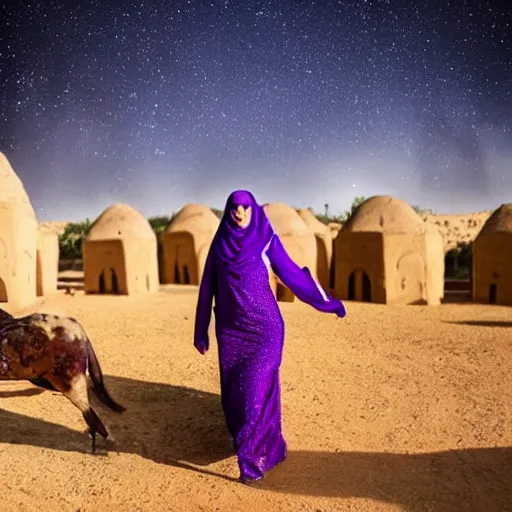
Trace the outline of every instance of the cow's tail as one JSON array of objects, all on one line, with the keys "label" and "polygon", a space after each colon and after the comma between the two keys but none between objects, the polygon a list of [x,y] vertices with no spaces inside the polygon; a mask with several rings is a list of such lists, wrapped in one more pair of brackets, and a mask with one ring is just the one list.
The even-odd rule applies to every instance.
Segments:
[{"label": "cow's tail", "polygon": [[102,371],[97,357],[92,346],[92,344],[87,337],[87,350],[88,370],[93,386],[93,390],[100,400],[107,406],[114,411],[120,413],[126,410],[126,408],[115,401],[109,394],[105,387]]}]

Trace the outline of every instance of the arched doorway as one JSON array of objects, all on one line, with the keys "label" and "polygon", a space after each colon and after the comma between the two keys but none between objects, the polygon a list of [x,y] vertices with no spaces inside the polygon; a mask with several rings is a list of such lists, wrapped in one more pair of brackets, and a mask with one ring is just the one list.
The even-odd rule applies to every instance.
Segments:
[{"label": "arched doorway", "polygon": [[355,272],[352,272],[349,277],[348,288],[348,300],[355,300]]},{"label": "arched doorway", "polygon": [[187,251],[187,247],[177,246],[176,251],[176,259],[174,263],[174,284],[184,284],[186,285],[191,284],[191,278],[187,260],[187,256],[190,256]]},{"label": "arched doorway", "polygon": [[331,276],[330,275],[330,268],[328,256],[328,250],[326,242],[323,236],[315,234],[315,238],[317,251],[316,270],[319,282],[322,287],[326,289],[330,287]]},{"label": "arched doorway", "polygon": [[348,300],[353,300],[365,302],[371,302],[372,298],[371,287],[371,283],[370,279],[368,275],[364,270],[360,269],[356,269],[350,274],[348,284]]},{"label": "arched doorway", "polygon": [[99,283],[98,290],[99,288],[99,293],[103,293],[102,294],[106,292],[105,279],[105,275],[103,270],[102,270],[99,276]]},{"label": "arched doorway", "polygon": [[195,251],[194,238],[189,232],[177,232],[167,235],[164,241],[165,282],[173,284],[198,284],[198,264],[197,255]]},{"label": "arched doorway", "polygon": [[176,260],[174,264],[174,283],[177,284],[181,284],[180,274],[179,269],[178,260]]},{"label": "arched doorway", "polygon": [[186,284],[190,284],[191,280],[190,279],[190,274],[187,265],[183,265],[183,283]]},{"label": "arched doorway", "polygon": [[0,303],[6,303],[8,302],[8,298],[7,289],[4,281],[0,277]]},{"label": "arched doorway", "polygon": [[335,278],[336,256],[336,243],[333,243],[332,251],[332,255],[329,270],[329,284],[331,289],[335,289]]},{"label": "arched doorway", "polygon": [[497,285],[496,283],[492,283],[489,287],[489,304],[496,304],[497,298]]},{"label": "arched doorway", "polygon": [[164,267],[165,261],[164,257],[163,244],[160,236],[158,239],[157,248],[158,270],[158,277],[159,283],[164,283],[165,281],[165,276]]},{"label": "arched doorway", "polygon": [[119,294],[119,288],[118,279],[116,271],[112,268],[110,268],[111,275],[111,279],[112,293],[115,294]]}]

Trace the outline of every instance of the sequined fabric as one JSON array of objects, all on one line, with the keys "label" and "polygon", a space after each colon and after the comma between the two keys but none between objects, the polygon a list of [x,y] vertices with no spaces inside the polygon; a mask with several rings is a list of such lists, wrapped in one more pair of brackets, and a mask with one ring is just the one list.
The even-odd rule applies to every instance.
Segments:
[{"label": "sequined fabric", "polygon": [[282,358],[284,326],[280,312],[268,282],[268,271],[261,257],[248,264],[245,273],[235,277],[217,268],[218,292],[215,303],[216,335],[218,343],[223,406],[228,428],[234,440],[242,478],[259,478],[266,471],[286,457],[286,445],[281,433],[281,416],[279,370]]},{"label": "sequined fabric", "polygon": [[[251,195],[250,200],[255,213],[254,217],[256,226],[250,225],[247,229],[258,229],[262,236],[251,238],[250,247],[238,239],[230,245],[229,259],[220,257],[219,238],[214,242],[208,256],[200,287],[196,315],[194,342],[197,349],[204,353],[209,347],[207,332],[210,320],[213,297],[219,360],[222,404],[228,429],[233,439],[238,458],[241,479],[248,480],[263,478],[264,473],[286,458],[287,446],[282,434],[279,371],[282,359],[284,335],[284,324],[278,304],[269,285],[269,273],[267,265],[271,265],[278,276],[298,297],[319,310],[345,316],[345,309],[341,301],[328,297],[312,277],[308,269],[300,269],[287,255],[279,239],[271,230],[261,226],[261,222],[269,222]],[[235,250],[230,248],[234,248],[244,253],[243,265],[238,264]]]}]

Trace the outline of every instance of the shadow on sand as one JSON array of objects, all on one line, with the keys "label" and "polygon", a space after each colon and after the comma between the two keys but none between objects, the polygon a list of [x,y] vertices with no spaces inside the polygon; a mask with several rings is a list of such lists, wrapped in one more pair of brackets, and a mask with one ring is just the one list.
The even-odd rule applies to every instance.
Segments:
[{"label": "shadow on sand", "polygon": [[[421,454],[405,454],[350,452],[341,453],[290,451],[286,460],[271,472],[257,485],[257,489],[300,495],[340,498],[361,497],[400,505],[407,510],[492,512],[512,510],[512,447],[501,448],[470,449]],[[233,456],[232,445],[225,426],[219,395],[178,386],[140,381],[107,375],[104,381],[114,397],[128,408],[121,416],[94,404],[101,418],[105,421],[113,437],[113,441],[98,440],[99,454],[106,449],[136,454],[156,462],[192,470],[229,480],[237,480],[211,471],[204,466]],[[90,440],[85,433],[69,429],[63,426],[14,413],[0,410],[0,442],[38,446],[62,451],[90,452]]]},{"label": "shadow on sand", "polygon": [[[99,403],[91,392],[91,402],[109,430],[110,436],[108,441],[98,437],[97,453],[101,455],[105,450],[134,453],[157,462],[211,474],[208,470],[193,467],[188,465],[206,466],[234,455],[232,442],[226,429],[219,395],[178,386],[141,381],[113,376],[105,376],[105,384],[115,399],[128,408],[123,414],[116,414]],[[84,421],[82,433],[63,426],[0,409],[0,443],[32,445],[59,450],[90,453],[91,445],[89,436],[85,432],[87,427]],[[34,388],[27,382],[28,389],[17,391],[0,391],[0,399],[15,396],[30,396],[42,392],[38,388]],[[80,412],[69,402],[70,407],[83,422]]]},{"label": "shadow on sand", "polygon": [[512,328],[512,321],[504,321],[498,320],[494,321],[488,320],[490,321],[482,320],[466,320],[464,321],[444,321],[444,323],[456,324],[463,325],[474,326],[489,327],[493,327]]},{"label": "shadow on sand", "polygon": [[[4,391],[0,391],[0,399],[5,398],[24,397],[28,397],[38,395],[46,391],[41,388],[32,387],[34,388],[29,388],[20,390]],[[0,415],[3,413],[0,411]]]},{"label": "shadow on sand", "polygon": [[421,454],[410,454],[347,452],[342,453],[314,452],[289,452],[287,460],[270,472],[258,488],[279,492],[322,497],[355,498],[367,498],[398,505],[409,511],[454,512],[497,512],[512,510],[512,447],[502,448],[468,449]]}]

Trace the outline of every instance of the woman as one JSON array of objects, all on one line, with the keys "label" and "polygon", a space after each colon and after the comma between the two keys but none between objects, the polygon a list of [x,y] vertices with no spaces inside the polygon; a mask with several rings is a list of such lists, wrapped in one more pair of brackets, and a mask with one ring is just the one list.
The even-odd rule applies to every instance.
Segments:
[{"label": "woman", "polygon": [[223,217],[208,254],[199,291],[195,323],[194,346],[202,355],[209,349],[208,328],[211,317],[212,303],[215,296],[216,339],[218,343],[222,404],[228,428],[233,440],[240,470],[240,480],[245,483],[261,479],[266,472],[285,459],[287,447],[281,431],[281,415],[279,369],[281,364],[284,336],[284,324],[279,307],[269,284],[269,266],[288,288],[301,300],[320,311],[345,316],[345,307],[341,301],[328,296],[315,280],[307,268],[301,269],[291,260],[271,226],[263,209],[249,191],[234,191],[227,200]]}]

